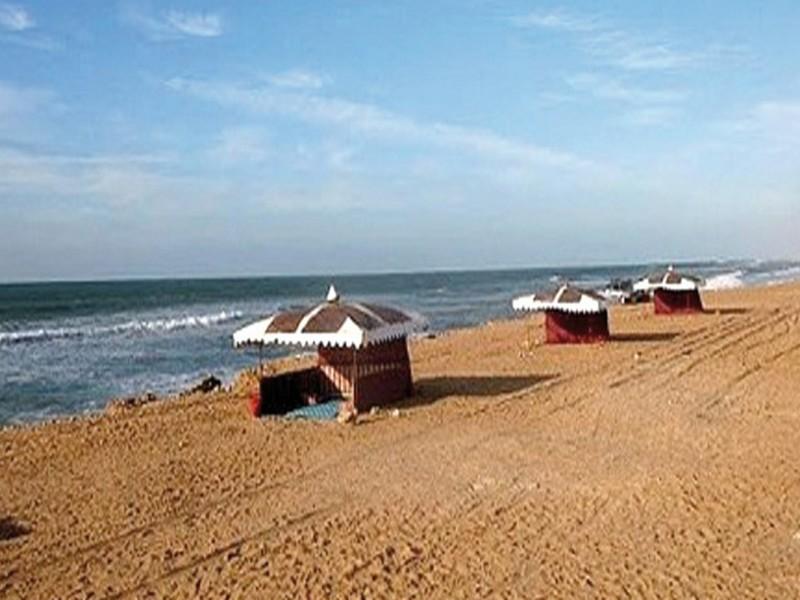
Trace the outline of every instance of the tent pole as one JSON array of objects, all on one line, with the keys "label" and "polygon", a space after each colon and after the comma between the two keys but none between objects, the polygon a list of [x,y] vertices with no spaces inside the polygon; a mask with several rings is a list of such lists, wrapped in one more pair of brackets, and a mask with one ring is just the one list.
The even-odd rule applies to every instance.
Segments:
[{"label": "tent pole", "polygon": [[357,392],[358,372],[357,349],[355,346],[353,349],[353,364],[352,385],[353,405],[353,409],[356,410],[357,404]]}]

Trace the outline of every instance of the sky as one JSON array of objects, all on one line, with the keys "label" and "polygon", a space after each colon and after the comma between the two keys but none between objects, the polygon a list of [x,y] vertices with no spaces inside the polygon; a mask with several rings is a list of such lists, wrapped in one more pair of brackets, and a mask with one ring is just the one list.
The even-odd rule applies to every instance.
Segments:
[{"label": "sky", "polygon": [[800,3],[790,0],[755,3],[743,0],[566,2],[481,0],[308,2],[28,1],[0,2],[0,281],[101,278],[366,272],[623,263],[742,257],[800,258]]}]

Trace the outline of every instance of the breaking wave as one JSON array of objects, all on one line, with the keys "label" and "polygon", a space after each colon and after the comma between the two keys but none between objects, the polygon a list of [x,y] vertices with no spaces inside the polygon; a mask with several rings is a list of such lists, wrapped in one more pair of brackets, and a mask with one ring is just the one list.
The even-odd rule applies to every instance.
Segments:
[{"label": "breaking wave", "polygon": [[703,289],[712,290],[718,290],[739,288],[744,286],[744,282],[742,279],[744,272],[740,270],[732,272],[718,275],[707,278]]},{"label": "breaking wave", "polygon": [[240,311],[222,311],[217,313],[198,315],[189,315],[171,318],[147,320],[133,320],[111,325],[72,327],[43,328],[15,331],[0,332],[0,345],[37,342],[69,338],[92,337],[133,333],[163,332],[202,327],[209,327],[230,321],[241,319],[244,314]]},{"label": "breaking wave", "polygon": [[800,279],[800,267],[796,266],[788,267],[789,268],[779,269],[771,272],[767,281],[767,285],[773,285],[795,280]]}]

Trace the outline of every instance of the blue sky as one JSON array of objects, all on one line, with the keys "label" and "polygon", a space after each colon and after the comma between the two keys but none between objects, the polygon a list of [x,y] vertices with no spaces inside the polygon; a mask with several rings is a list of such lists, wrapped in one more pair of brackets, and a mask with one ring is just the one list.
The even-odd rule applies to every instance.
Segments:
[{"label": "blue sky", "polygon": [[488,0],[425,2],[77,2],[0,2],[0,280],[346,272],[623,262],[731,257],[798,257],[800,246],[800,7],[796,1],[622,2],[507,2]]}]

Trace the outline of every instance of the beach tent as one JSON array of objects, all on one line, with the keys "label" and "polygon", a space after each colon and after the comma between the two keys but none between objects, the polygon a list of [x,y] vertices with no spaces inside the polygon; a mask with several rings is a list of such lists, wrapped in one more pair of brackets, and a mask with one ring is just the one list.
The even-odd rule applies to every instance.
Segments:
[{"label": "beach tent", "polygon": [[655,272],[643,278],[634,284],[634,290],[647,292],[653,295],[655,313],[663,315],[670,314],[695,313],[702,312],[703,308],[699,288],[703,282],[700,278],[679,273],[671,266],[664,270]]},{"label": "beach tent", "polygon": [[512,305],[515,310],[545,312],[546,343],[588,343],[605,341],[609,339],[608,315],[605,300],[598,294],[565,284],[553,291],[523,296],[513,300]]},{"label": "beach tent", "polygon": [[357,411],[398,400],[412,393],[412,378],[406,338],[410,334],[425,328],[425,321],[420,316],[394,308],[364,303],[344,303],[332,284],[325,302],[303,309],[280,312],[244,327],[233,334],[234,347],[280,344],[316,348],[318,364],[314,368],[261,378],[260,393],[261,411],[270,414],[282,414],[306,405],[323,402],[331,398],[341,398]]}]

